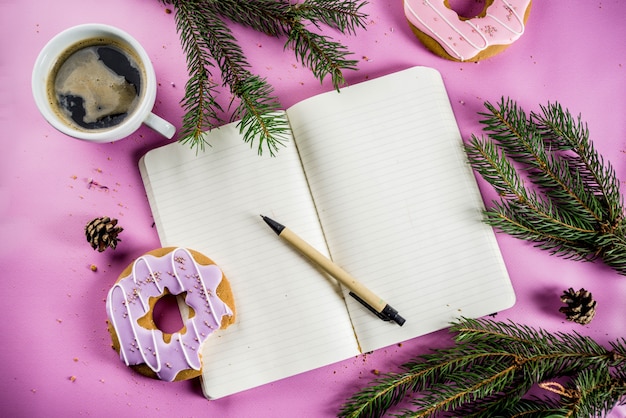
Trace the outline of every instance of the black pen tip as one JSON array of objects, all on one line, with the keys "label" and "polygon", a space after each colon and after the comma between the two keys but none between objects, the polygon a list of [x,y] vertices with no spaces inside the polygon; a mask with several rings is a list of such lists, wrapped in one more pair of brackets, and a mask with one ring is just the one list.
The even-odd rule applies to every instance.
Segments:
[{"label": "black pen tip", "polygon": [[285,227],[281,224],[275,221],[268,217],[261,215],[262,219],[266,222],[266,224],[270,226],[273,231],[278,235],[283,231]]}]

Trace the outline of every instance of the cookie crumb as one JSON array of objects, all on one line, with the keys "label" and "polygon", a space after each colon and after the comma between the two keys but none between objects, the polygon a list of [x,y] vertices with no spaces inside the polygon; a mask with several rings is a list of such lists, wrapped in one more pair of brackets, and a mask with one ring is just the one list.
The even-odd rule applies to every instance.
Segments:
[{"label": "cookie crumb", "polygon": [[90,266],[90,270],[94,272],[95,272],[99,269],[98,268],[95,264],[91,264]]},{"label": "cookie crumb", "polygon": [[77,377],[73,375],[69,377],[69,379],[71,382],[75,382],[77,378],[75,378]]},{"label": "cookie crumb", "polygon": [[377,376],[381,375],[380,374],[380,371],[377,369],[373,369],[372,371],[372,375],[373,374]]}]

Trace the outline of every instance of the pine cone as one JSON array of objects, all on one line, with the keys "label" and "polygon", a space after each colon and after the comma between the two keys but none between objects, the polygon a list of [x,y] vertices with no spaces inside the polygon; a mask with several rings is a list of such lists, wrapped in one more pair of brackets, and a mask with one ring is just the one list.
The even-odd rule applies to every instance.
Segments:
[{"label": "pine cone", "polygon": [[562,307],[558,310],[566,315],[567,320],[575,322],[584,325],[590,323],[596,312],[596,301],[592,298],[592,294],[583,288],[575,292],[572,287],[570,288],[561,295],[561,301],[567,304],[567,307]]},{"label": "pine cone", "polygon": [[115,249],[118,241],[122,241],[117,236],[124,229],[121,227],[116,227],[118,220],[107,217],[101,217],[99,218],[95,218],[86,225],[85,230],[86,238],[94,250],[96,249],[100,252],[102,252],[108,247]]}]

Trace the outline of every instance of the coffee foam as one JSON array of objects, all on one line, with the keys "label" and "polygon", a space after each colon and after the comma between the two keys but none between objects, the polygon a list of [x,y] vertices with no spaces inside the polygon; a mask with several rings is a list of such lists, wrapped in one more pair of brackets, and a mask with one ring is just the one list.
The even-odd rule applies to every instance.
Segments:
[{"label": "coffee foam", "polygon": [[[68,58],[59,69],[55,82],[55,93],[57,97],[63,97],[72,96],[82,98],[85,111],[83,122],[88,123],[96,122],[108,116],[131,112],[138,99],[135,87],[126,81],[125,77],[117,74],[103,63],[99,58],[96,45],[77,51]],[[66,116],[71,117],[68,111]]]}]

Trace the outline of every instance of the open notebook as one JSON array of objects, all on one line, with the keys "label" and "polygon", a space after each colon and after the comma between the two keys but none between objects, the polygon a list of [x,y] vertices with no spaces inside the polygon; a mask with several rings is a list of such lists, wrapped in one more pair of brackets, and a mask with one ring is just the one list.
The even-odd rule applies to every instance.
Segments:
[{"label": "open notebook", "polygon": [[[302,101],[287,110],[294,140],[275,157],[255,155],[243,142],[234,123],[209,132],[212,147],[202,154],[176,142],[150,151],[140,160],[140,168],[162,246],[185,246],[205,253],[219,265],[232,284],[238,312],[237,323],[209,338],[203,349],[203,388],[208,398],[218,398],[447,327],[457,317],[478,317],[513,306],[514,293],[492,230],[481,221],[483,202],[463,150],[461,137],[440,74],[431,68],[416,67]],[[381,321],[276,235],[260,218],[260,213],[278,220],[325,254],[399,311],[406,320],[404,326]]]}]

